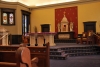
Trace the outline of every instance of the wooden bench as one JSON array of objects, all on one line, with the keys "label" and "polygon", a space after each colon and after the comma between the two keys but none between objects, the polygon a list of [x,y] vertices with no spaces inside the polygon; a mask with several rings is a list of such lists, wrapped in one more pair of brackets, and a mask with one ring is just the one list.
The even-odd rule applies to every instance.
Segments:
[{"label": "wooden bench", "polygon": [[[29,48],[31,55],[31,59],[36,58],[38,58],[38,61],[37,66],[40,67],[50,67],[49,53],[50,50],[49,43],[47,43],[46,46],[41,47],[35,46],[37,47],[27,46],[27,48]],[[0,46],[0,51],[16,51],[19,47],[20,46]],[[5,57],[3,56],[5,54],[1,54],[0,55],[1,59],[0,57],[0,60],[7,60],[9,62],[14,62],[16,61],[12,59],[14,59],[14,55],[12,54],[13,55],[9,55],[9,53],[6,53],[5,55],[7,55],[7,59],[3,58]],[[36,61],[37,63],[37,60]]]},{"label": "wooden bench", "polygon": [[[6,51],[8,50],[4,51],[0,51],[0,67],[32,67],[31,61],[30,50],[26,47],[20,47],[15,51]],[[34,57],[34,59],[35,59],[35,58]]]}]

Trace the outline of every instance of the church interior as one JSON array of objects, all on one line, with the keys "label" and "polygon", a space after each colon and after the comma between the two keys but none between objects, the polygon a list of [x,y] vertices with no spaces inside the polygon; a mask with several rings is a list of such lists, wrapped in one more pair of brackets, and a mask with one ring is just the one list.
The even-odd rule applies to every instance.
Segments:
[{"label": "church interior", "polygon": [[100,0],[0,0],[0,67],[100,67],[100,19],[100,8],[99,10],[100,4]]}]

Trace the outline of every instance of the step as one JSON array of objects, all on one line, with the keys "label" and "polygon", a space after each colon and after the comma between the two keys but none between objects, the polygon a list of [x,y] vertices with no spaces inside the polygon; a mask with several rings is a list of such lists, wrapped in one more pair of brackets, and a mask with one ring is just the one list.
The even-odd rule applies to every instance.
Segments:
[{"label": "step", "polygon": [[98,52],[80,52],[76,53],[68,53],[70,57],[73,56],[82,56],[93,55],[98,55]]},{"label": "step", "polygon": [[50,51],[61,51],[61,49],[59,48],[50,48]]},{"label": "step", "polygon": [[65,54],[65,52],[61,50],[62,51],[50,51],[50,55],[61,55]]},{"label": "step", "polygon": [[65,50],[64,49],[65,53],[70,53],[81,52],[88,52],[99,51],[95,49],[72,49],[70,50]]},{"label": "step", "polygon": [[62,60],[66,60],[68,56],[68,54],[63,54],[65,55],[50,55],[50,59]]},{"label": "step", "polygon": [[67,50],[76,49],[74,50],[79,49],[97,49],[94,47],[90,47],[86,46],[88,47],[65,47],[60,49],[63,50]]},{"label": "step", "polygon": [[66,40],[56,39],[53,41],[56,43],[76,43],[76,39],[70,39]]}]

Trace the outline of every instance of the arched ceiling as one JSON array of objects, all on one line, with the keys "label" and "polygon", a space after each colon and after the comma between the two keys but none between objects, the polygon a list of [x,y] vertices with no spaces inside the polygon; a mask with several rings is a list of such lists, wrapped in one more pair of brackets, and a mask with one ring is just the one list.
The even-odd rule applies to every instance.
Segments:
[{"label": "arched ceiling", "polygon": [[28,6],[41,6],[46,5],[55,4],[67,2],[80,1],[78,0],[1,0],[1,1],[14,2],[19,2],[24,4]]}]

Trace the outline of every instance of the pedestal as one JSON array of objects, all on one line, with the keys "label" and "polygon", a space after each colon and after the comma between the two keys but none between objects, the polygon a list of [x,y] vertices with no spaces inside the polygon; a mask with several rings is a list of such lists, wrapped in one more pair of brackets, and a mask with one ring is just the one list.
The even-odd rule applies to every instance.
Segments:
[{"label": "pedestal", "polygon": [[[55,46],[54,39],[54,37],[55,33],[45,32],[41,33],[37,33],[37,42],[38,46],[43,46],[44,42],[44,37],[45,39],[45,43],[49,42],[50,44],[50,46]],[[35,43],[36,36],[35,38],[36,34],[34,33],[29,33],[30,37],[30,46],[35,46],[36,42]]]}]

